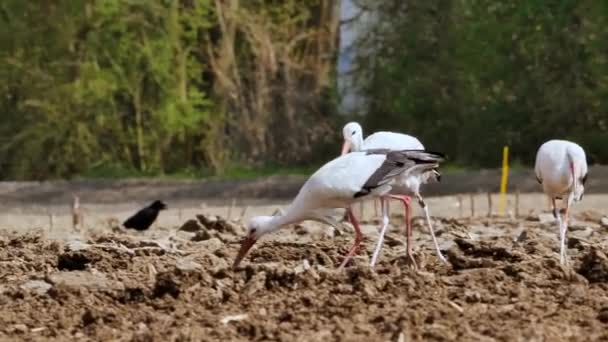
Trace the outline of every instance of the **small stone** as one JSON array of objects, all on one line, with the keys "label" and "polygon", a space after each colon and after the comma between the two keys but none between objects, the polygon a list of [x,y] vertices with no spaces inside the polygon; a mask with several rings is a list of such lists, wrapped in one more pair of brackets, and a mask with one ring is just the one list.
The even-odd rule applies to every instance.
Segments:
[{"label": "small stone", "polygon": [[600,221],[601,226],[605,228],[608,228],[608,217],[602,217]]},{"label": "small stone", "polygon": [[479,292],[470,290],[465,290],[464,294],[465,298],[465,300],[469,303],[481,302],[481,296]]},{"label": "small stone", "polygon": [[223,244],[222,241],[217,238],[212,238],[205,241],[202,241],[197,244],[202,248],[207,250],[207,252],[212,253],[220,249],[224,246],[224,242]]},{"label": "small stone", "polygon": [[13,330],[16,332],[22,333],[26,333],[28,330],[27,326],[24,324],[16,324],[13,326]]},{"label": "small stone", "polygon": [[221,258],[213,254],[209,254],[208,256],[209,256],[211,262],[211,266],[208,266],[207,269],[210,273],[215,275],[223,271],[225,271],[229,269],[229,265],[225,258]]},{"label": "small stone", "polygon": [[516,242],[522,242],[526,240],[527,240],[527,230],[522,230],[521,234],[518,235],[516,239]]},{"label": "small stone", "polygon": [[48,291],[52,286],[52,285],[44,281],[38,280],[33,280],[25,283],[21,285],[21,289],[35,293],[39,295],[43,295],[47,293]]},{"label": "small stone", "polygon": [[180,259],[176,261],[176,268],[182,271],[187,272],[203,268],[201,267],[203,266],[189,259]]},{"label": "small stone", "polygon": [[299,265],[295,267],[294,272],[297,274],[302,273],[310,269],[311,267],[307,259],[304,259],[302,263]]},{"label": "small stone", "polygon": [[369,283],[365,282],[364,284],[363,282],[363,287],[362,289],[366,296],[370,297],[375,297],[377,293],[377,291],[375,287]]},{"label": "small stone", "polygon": [[364,225],[360,227],[362,232],[364,236],[377,236],[379,232],[377,227],[374,225]]},{"label": "small stone", "polygon": [[70,251],[77,251],[86,250],[90,248],[91,247],[90,244],[84,242],[79,240],[72,240],[67,243],[66,249]]},{"label": "small stone", "polygon": [[225,325],[233,321],[239,321],[244,320],[248,318],[248,315],[246,314],[240,314],[238,315],[226,316],[220,320],[221,323]]},{"label": "small stone", "polygon": [[148,331],[149,329],[147,325],[145,323],[141,322],[137,325],[138,334],[139,333],[144,333]]},{"label": "small stone", "polygon": [[92,290],[124,290],[124,286],[121,282],[111,281],[102,273],[95,274],[85,271],[61,271],[49,275],[47,280],[52,284],[57,286],[58,285],[74,288],[86,288]]},{"label": "small stone", "polygon": [[311,268],[307,271],[310,273],[308,273],[313,279],[317,281],[321,279],[318,272],[314,269],[316,268]]},{"label": "small stone", "polygon": [[250,280],[247,283],[244,289],[244,292],[249,296],[250,296],[261,290],[265,289],[265,287],[267,276],[266,272],[259,272],[255,274],[254,274]]}]

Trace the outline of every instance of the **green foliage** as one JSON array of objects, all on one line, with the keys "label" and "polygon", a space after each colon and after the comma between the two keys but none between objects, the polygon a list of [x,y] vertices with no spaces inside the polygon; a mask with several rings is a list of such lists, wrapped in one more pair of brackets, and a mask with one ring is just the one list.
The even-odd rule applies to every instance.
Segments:
[{"label": "green foliage", "polygon": [[[339,129],[347,119],[335,114],[335,47],[337,30],[336,3],[330,0],[245,1],[241,0],[130,0],[34,1],[7,0],[0,2],[0,162],[0,179],[41,179],[63,177],[130,177],[134,176],[201,177],[220,175],[239,178],[276,172],[300,173],[338,154]],[[576,141],[585,147],[592,162],[608,162],[608,50],[608,2],[564,0],[497,1],[489,0],[356,0],[373,12],[374,23],[358,43],[360,84],[369,104],[362,122],[367,133],[380,129],[408,132],[421,138],[427,148],[446,152],[456,169],[464,165],[493,166],[500,164],[502,145],[509,145],[515,163],[531,164],[537,147],[546,139],[559,137]]]},{"label": "green foliage", "polygon": [[499,164],[503,145],[510,145],[514,157],[531,164],[538,146],[545,140],[558,137],[579,142],[588,150],[589,158],[595,162],[608,162],[608,154],[604,147],[608,142],[608,104],[605,100],[608,92],[608,62],[604,43],[608,38],[608,8],[605,2],[568,0],[524,1],[459,0],[405,1],[391,0],[375,6],[378,10],[377,25],[372,25],[370,32],[360,44],[361,48],[374,47],[374,56],[364,56],[360,61],[366,72],[361,81],[371,102],[365,128],[371,131],[381,128],[409,132],[421,138],[427,148],[445,151],[457,163],[480,166],[495,166]]},{"label": "green foliage", "polygon": [[[289,76],[299,83],[303,76],[281,67],[268,70],[257,67],[275,56],[279,63],[304,60],[284,58],[281,54],[270,56],[266,52],[284,52],[283,47],[293,45],[294,51],[311,60],[324,51],[307,52],[304,48],[315,42],[314,30],[327,24],[309,20],[320,7],[331,8],[330,3],[323,0],[268,2],[259,1],[163,0],[85,0],[81,1],[61,0],[47,2],[8,0],[0,4],[0,75],[3,81],[0,85],[0,178],[24,179],[106,175],[110,177],[136,175],[160,176],[164,174],[209,175],[225,169],[232,162],[252,163],[274,161],[280,144],[281,136],[266,129],[279,123],[285,107],[263,105],[253,108],[251,103],[291,102],[277,89],[267,93],[265,87],[273,88],[285,84],[275,80]],[[312,122],[315,100],[302,113],[290,112],[291,129],[297,128],[299,122]],[[227,23],[236,23],[238,33],[230,51],[222,45],[232,34],[225,30]],[[224,92],[220,81],[227,77],[242,83],[240,88]],[[227,61],[239,67],[240,76],[235,79],[230,71],[224,75],[220,64]],[[295,44],[291,38],[302,32],[308,32],[301,45]],[[296,145],[292,155],[280,159],[285,163],[300,155]],[[265,152],[256,159],[249,159],[255,147]],[[268,82],[260,84],[257,80],[268,76]],[[248,100],[231,103],[232,97]],[[320,78],[328,73],[322,72],[311,79]]]}]

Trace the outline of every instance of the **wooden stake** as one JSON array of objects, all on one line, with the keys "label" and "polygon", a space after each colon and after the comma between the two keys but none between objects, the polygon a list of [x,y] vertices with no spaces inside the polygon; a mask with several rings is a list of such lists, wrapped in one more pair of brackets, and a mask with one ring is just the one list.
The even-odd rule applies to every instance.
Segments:
[{"label": "wooden stake", "polygon": [[234,197],[231,202],[231,204],[229,208],[228,208],[226,220],[230,220],[232,211],[233,211],[236,204],[236,200]]},{"label": "wooden stake", "polygon": [[519,216],[519,196],[520,194],[519,189],[517,189],[515,195],[515,218],[518,218]]},{"label": "wooden stake", "polygon": [[365,220],[364,213],[364,201],[360,201],[362,202],[359,202],[360,206],[359,215],[360,215],[359,219],[362,221]]},{"label": "wooden stake", "polygon": [[461,219],[463,216],[463,200],[462,195],[458,195],[458,200],[459,216]]},{"label": "wooden stake", "polygon": [[53,229],[54,225],[54,215],[50,213],[48,214],[49,216],[49,231],[50,233]]},{"label": "wooden stake", "polygon": [[374,204],[374,218],[377,218],[378,216],[378,200],[374,198],[373,200]]},{"label": "wooden stake", "polygon": [[472,194],[469,194],[470,198],[470,208],[471,214],[470,212],[470,217],[475,217],[475,209],[474,194],[470,193]]},{"label": "wooden stake", "polygon": [[490,217],[492,216],[492,195],[489,191],[487,194],[488,206],[488,212],[487,216]]},{"label": "wooden stake", "polygon": [[73,229],[75,230],[79,230],[80,226],[82,223],[82,219],[80,210],[80,206],[79,197],[73,194],[72,213]]},{"label": "wooden stake", "polygon": [[242,211],[241,212],[240,217],[240,221],[244,221],[243,220],[249,208],[249,206],[244,206]]}]

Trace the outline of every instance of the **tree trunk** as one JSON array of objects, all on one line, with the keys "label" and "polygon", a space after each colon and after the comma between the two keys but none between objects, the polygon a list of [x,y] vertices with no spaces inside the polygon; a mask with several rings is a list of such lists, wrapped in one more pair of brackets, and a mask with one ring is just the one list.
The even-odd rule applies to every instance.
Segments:
[{"label": "tree trunk", "polygon": [[143,115],[141,105],[141,89],[138,87],[133,95],[133,104],[135,112],[136,126],[136,139],[137,149],[139,168],[140,171],[146,171],[145,154],[144,136],[143,121]]}]

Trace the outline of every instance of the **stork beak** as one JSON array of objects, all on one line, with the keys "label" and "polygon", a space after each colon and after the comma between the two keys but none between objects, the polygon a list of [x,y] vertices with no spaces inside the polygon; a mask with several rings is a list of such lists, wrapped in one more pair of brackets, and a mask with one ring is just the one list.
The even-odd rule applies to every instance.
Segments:
[{"label": "stork beak", "polygon": [[239,251],[235,260],[232,269],[236,269],[242,260],[247,254],[248,252],[255,243],[257,241],[255,237],[252,235],[248,235],[241,243],[241,247]]},{"label": "stork beak", "polygon": [[342,147],[341,155],[348,154],[351,148],[352,144],[350,140],[345,140]]}]

